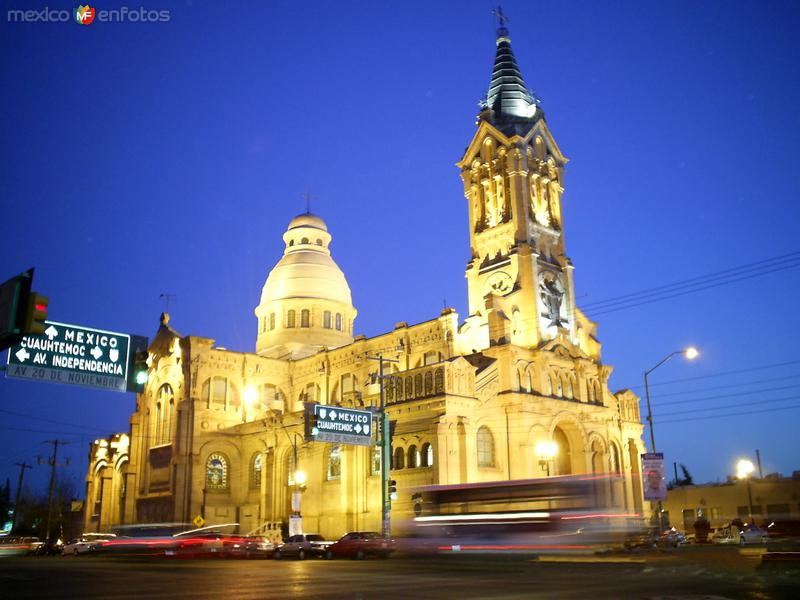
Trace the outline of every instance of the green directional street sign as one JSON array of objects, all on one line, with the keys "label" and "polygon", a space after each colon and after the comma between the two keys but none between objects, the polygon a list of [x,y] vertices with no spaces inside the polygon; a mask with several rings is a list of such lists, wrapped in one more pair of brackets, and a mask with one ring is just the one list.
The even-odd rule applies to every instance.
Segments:
[{"label": "green directional street sign", "polygon": [[313,408],[313,422],[310,428],[308,440],[315,441],[370,446],[372,442],[372,423],[373,415],[372,411],[344,408],[336,406],[314,404],[308,408]]},{"label": "green directional street sign", "polygon": [[130,390],[129,376],[134,352],[147,347],[147,338],[57,322],[45,321],[46,327],[44,334],[24,336],[20,343],[9,348],[6,377],[75,385],[125,392]]}]

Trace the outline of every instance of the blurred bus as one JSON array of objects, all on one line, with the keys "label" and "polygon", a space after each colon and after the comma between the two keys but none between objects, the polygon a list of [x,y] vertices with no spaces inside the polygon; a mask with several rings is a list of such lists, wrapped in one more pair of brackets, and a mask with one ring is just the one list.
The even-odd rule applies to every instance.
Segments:
[{"label": "blurred bus", "polygon": [[644,528],[642,515],[603,505],[601,490],[607,489],[612,476],[601,474],[551,477],[536,479],[487,482],[468,484],[424,486],[412,490],[414,518],[401,526],[406,539],[403,547],[412,552],[592,552],[622,545],[625,539]]}]

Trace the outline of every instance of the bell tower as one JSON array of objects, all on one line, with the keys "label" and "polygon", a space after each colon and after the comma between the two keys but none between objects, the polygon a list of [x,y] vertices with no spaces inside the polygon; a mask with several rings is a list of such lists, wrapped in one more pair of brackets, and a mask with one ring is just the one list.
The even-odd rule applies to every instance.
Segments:
[{"label": "bell tower", "polygon": [[575,342],[575,312],[572,265],[565,253],[561,204],[565,159],[548,128],[539,100],[525,84],[513,53],[505,16],[497,10],[498,21],[495,63],[487,94],[481,101],[476,133],[459,164],[469,210],[470,258],[466,269],[470,315],[488,323],[490,312],[507,321],[502,338],[492,334],[491,344],[510,343],[532,347],[560,336]]}]

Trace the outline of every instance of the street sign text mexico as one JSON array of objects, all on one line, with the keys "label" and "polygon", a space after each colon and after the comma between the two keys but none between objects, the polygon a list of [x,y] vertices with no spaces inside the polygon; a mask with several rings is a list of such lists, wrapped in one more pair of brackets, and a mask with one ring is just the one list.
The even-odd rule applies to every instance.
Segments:
[{"label": "street sign text mexico", "polygon": [[372,444],[372,422],[373,414],[369,411],[314,404],[308,408],[313,408],[313,412],[308,410],[307,418],[313,414],[314,420],[309,432],[309,439],[313,441],[328,442],[368,446]]},{"label": "street sign text mexico", "polygon": [[133,352],[146,346],[146,338],[75,325],[46,321],[47,327],[43,335],[25,336],[20,343],[10,348],[8,354],[7,377],[85,386],[123,392],[128,391],[128,378]]}]

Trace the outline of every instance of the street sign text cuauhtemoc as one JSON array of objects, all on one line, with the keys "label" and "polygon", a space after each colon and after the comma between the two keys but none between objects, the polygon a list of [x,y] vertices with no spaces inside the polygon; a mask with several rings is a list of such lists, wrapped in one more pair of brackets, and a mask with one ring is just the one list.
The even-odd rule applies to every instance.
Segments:
[{"label": "street sign text cuauhtemoc", "polygon": [[372,420],[373,416],[370,411],[345,408],[334,406],[317,405],[313,406],[316,419],[316,424],[311,433],[311,439],[316,441],[368,446],[372,444]]},{"label": "street sign text cuauhtemoc", "polygon": [[43,335],[25,336],[20,343],[10,348],[8,354],[7,377],[85,386],[125,392],[130,359],[131,335],[106,331],[86,327],[46,321],[47,327]]}]

